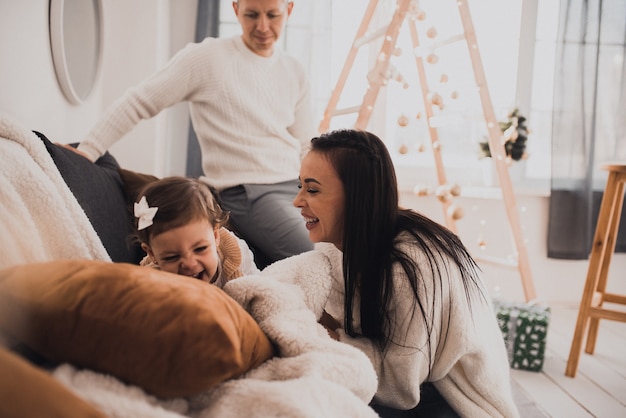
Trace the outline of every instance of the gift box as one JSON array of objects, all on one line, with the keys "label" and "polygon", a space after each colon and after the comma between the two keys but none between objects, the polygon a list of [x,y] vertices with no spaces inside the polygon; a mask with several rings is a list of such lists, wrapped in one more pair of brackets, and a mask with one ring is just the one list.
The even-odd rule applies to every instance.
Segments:
[{"label": "gift box", "polygon": [[512,368],[533,371],[541,371],[544,363],[546,340],[551,308],[530,303],[511,303],[495,300],[494,306],[498,323],[503,335],[509,359],[509,363]]}]

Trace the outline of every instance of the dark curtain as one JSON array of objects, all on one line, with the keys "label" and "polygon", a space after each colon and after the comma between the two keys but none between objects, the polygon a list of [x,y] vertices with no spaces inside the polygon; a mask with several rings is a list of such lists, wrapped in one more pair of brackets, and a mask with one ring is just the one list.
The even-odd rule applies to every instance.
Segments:
[{"label": "dark curtain", "polygon": [[[199,42],[208,37],[219,37],[219,19],[220,1],[216,0],[198,0],[198,5],[195,36],[195,42]],[[190,121],[187,149],[186,176],[196,178],[202,175],[202,164],[201,153],[196,134]]]},{"label": "dark curtain", "polygon": [[[626,0],[562,0],[557,42],[552,143],[552,173],[548,233],[548,257],[562,259],[587,259],[590,252],[603,191],[606,183],[607,172],[601,169],[603,162],[618,161],[626,162],[626,102],[624,57],[626,41]],[[626,252],[626,217],[622,216],[615,252]]]}]

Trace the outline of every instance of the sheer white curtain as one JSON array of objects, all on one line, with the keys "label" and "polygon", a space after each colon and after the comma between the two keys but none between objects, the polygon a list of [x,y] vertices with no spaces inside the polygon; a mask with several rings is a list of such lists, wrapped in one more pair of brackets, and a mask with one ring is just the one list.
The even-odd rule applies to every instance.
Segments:
[{"label": "sheer white curtain", "polygon": [[[291,55],[295,57],[307,68],[310,80],[316,118],[320,118],[328,102],[335,79],[331,80],[331,68],[332,0],[295,0],[292,14],[289,18],[283,38],[284,49]],[[357,19],[362,18],[358,15]]]},{"label": "sheer white curtain", "polygon": [[[552,258],[575,259],[586,259],[590,252],[602,194],[606,181],[606,172],[600,169],[602,162],[620,160],[626,162],[626,69],[624,62],[626,43],[626,3],[622,0],[562,0],[555,80],[552,146],[552,177],[548,242],[548,256]],[[626,222],[622,222],[616,248],[617,252],[626,252]]]}]

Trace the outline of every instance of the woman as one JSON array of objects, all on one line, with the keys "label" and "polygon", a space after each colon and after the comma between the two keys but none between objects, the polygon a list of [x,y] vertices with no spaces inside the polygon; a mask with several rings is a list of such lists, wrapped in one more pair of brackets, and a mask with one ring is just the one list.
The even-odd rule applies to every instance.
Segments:
[{"label": "woman", "polygon": [[379,383],[372,405],[381,416],[413,416],[424,413],[429,416],[514,417],[519,416],[511,394],[509,368],[503,339],[477,265],[457,236],[441,225],[411,210],[399,207],[397,184],[393,163],[383,142],[370,132],[352,130],[339,130],[312,139],[310,150],[301,163],[299,193],[294,201],[305,220],[310,239],[316,243],[331,243],[333,248],[321,244],[316,247],[330,253],[333,266],[333,288],[321,321],[334,338],[359,348],[369,357],[377,372]]}]

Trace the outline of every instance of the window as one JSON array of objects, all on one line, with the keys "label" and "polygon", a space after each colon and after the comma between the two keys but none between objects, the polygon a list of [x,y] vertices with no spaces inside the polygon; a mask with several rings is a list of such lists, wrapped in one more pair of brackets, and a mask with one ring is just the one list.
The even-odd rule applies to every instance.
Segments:
[{"label": "window", "polygon": [[[457,4],[455,0],[422,0],[411,5],[420,9],[412,14],[418,32],[419,48],[413,48],[407,20],[403,22],[397,43],[397,53],[390,60],[393,75],[379,93],[368,128],[385,140],[395,161],[401,188],[408,189],[420,184],[436,185],[435,163],[431,149],[431,140],[425,119],[424,96],[421,90],[414,52],[428,58],[424,68],[430,96],[436,93],[441,100],[441,106],[434,106],[435,115],[431,122],[436,127],[443,161],[449,183],[459,183],[462,187],[490,185],[494,179],[488,160],[481,158],[479,142],[486,141],[487,131]],[[509,112],[516,108],[526,117],[530,133],[527,144],[528,159],[512,163],[509,171],[515,186],[539,187],[544,193],[548,190],[550,177],[552,84],[554,55],[559,0],[508,0],[481,0],[468,3],[494,111],[499,122],[506,120]],[[369,2],[364,0],[297,0],[283,40],[283,46],[309,68],[316,107],[320,120],[351,48]],[[361,46],[339,101],[337,109],[349,108],[360,104],[366,91],[368,72],[380,48],[381,40],[379,36]],[[388,25],[395,10],[396,0],[379,0],[367,34],[378,34]],[[222,8],[222,37],[238,28],[229,1]],[[330,128],[353,127],[357,114],[333,116]]]}]

